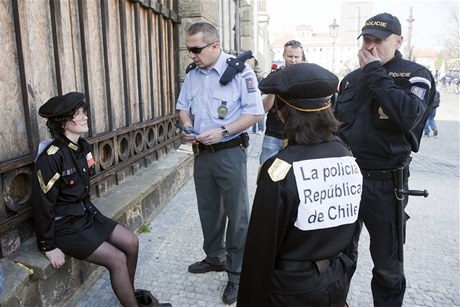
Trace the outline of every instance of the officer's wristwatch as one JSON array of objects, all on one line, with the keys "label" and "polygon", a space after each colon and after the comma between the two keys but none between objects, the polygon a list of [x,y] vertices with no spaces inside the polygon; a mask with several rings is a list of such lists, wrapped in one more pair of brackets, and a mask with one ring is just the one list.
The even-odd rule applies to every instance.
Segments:
[{"label": "officer's wristwatch", "polygon": [[228,130],[225,126],[221,126],[222,132],[222,134],[223,138],[227,137],[229,135],[229,131]]}]

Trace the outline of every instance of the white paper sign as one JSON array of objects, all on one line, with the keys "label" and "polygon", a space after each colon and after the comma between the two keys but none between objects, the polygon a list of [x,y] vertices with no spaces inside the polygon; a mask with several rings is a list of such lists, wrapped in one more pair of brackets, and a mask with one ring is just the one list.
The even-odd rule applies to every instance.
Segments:
[{"label": "white paper sign", "polygon": [[362,189],[362,175],[354,157],[340,157],[306,160],[293,163],[293,169],[295,176],[300,202],[298,210],[298,214],[295,226],[302,230],[310,230],[330,228],[355,222],[358,216],[360,202]]}]

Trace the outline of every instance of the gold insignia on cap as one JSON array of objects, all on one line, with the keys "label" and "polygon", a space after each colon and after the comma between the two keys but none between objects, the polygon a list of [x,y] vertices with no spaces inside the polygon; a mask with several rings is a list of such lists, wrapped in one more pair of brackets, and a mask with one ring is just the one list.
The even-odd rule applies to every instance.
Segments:
[{"label": "gold insignia on cap", "polygon": [[276,158],[273,163],[268,170],[268,174],[269,174],[271,179],[275,182],[279,181],[285,178],[290,169],[291,169],[292,165],[287,162],[280,159]]},{"label": "gold insignia on cap", "polygon": [[287,105],[292,108],[298,111],[305,112],[318,112],[326,109],[332,106],[330,100],[332,96],[332,95],[326,97],[314,99],[294,99],[297,101],[296,104],[300,104],[305,106],[303,107],[299,107],[294,105],[279,95],[277,95],[278,98]]},{"label": "gold insignia on cap", "polygon": [[54,145],[52,145],[48,148],[47,153],[49,155],[53,155],[58,151],[59,151],[60,148]]},{"label": "gold insignia on cap", "polygon": [[39,171],[38,169],[37,174],[38,180],[41,188],[42,190],[45,194],[49,191],[56,181],[60,178],[60,174],[58,173],[55,174],[46,185],[44,182],[44,180],[40,169]]},{"label": "gold insignia on cap", "polygon": [[69,143],[68,145],[72,150],[77,151],[78,150],[78,146],[72,143]]}]

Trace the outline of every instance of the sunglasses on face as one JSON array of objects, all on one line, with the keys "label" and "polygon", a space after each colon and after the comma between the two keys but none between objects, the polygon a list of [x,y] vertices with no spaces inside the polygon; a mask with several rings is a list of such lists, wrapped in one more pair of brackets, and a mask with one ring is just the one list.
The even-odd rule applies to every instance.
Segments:
[{"label": "sunglasses on face", "polygon": [[289,40],[289,41],[285,43],[284,47],[290,46],[297,47],[302,47],[302,45],[299,41],[295,40]]},{"label": "sunglasses on face", "polygon": [[192,52],[194,54],[200,54],[202,50],[210,46],[216,42],[212,42],[202,47],[187,47],[188,52]]}]

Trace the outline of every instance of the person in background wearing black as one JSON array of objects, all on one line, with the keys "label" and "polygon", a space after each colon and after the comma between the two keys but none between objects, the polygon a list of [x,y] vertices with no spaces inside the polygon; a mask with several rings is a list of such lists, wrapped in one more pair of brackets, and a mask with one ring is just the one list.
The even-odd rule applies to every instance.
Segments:
[{"label": "person in background wearing black", "polygon": [[[362,46],[358,53],[360,68],[350,73],[341,81],[336,106],[336,114],[342,123],[338,134],[350,147],[362,172],[364,180],[362,198],[355,236],[353,243],[347,251],[351,259],[357,261],[359,235],[364,223],[370,235],[370,251],[374,265],[371,284],[374,306],[402,306],[406,285],[403,264],[398,255],[397,199],[395,193],[395,181],[398,177],[393,174],[397,168],[404,167],[404,178],[401,186],[408,187],[409,167],[411,151],[418,152],[425,122],[431,111],[435,93],[435,81],[429,70],[419,64],[403,59],[398,49],[402,46],[401,25],[397,18],[387,13],[382,13],[368,19],[362,29]],[[407,214],[403,214],[404,225],[408,218]],[[407,196],[403,205],[407,205]]]},{"label": "person in background wearing black", "polygon": [[148,290],[134,290],[134,284],[139,244],[138,238],[134,233],[102,214],[90,201],[90,176],[94,174],[95,161],[92,155],[90,144],[80,136],[88,132],[85,95],[78,92],[71,92],[61,96],[54,96],[39,108],[39,115],[47,119],[46,125],[53,139],[45,140],[40,143],[35,163],[35,174],[32,185],[33,189],[32,204],[38,246],[56,270],[65,264],[65,254],[75,258],[106,267],[109,271],[112,287],[117,297],[123,306],[157,306],[168,307],[172,304],[160,304]]},{"label": "person in background wearing black", "polygon": [[[274,107],[274,101],[275,97],[272,93],[266,92],[262,99],[264,107],[264,111],[267,112],[267,116],[265,126],[265,133],[262,145],[262,148],[260,156],[260,166],[269,158],[276,154],[283,146],[284,135],[283,130],[283,123],[277,118],[276,111]],[[283,58],[286,66],[277,69],[273,73],[291,65],[305,61],[305,56],[301,42],[294,40],[290,40],[284,44]]]},{"label": "person in background wearing black", "polygon": [[269,306],[310,307],[326,306],[344,307],[349,282],[346,273],[353,269],[354,263],[342,253],[352,238],[359,208],[362,180],[362,176],[349,148],[336,135],[339,124],[331,110],[331,98],[336,91],[339,80],[333,73],[315,64],[299,63],[270,75],[259,84],[260,91],[274,93],[277,113],[283,124],[288,143],[280,152],[265,162],[261,169],[257,184],[245,249],[238,302],[238,307]]}]

